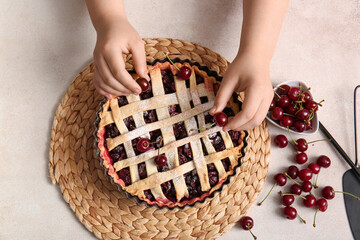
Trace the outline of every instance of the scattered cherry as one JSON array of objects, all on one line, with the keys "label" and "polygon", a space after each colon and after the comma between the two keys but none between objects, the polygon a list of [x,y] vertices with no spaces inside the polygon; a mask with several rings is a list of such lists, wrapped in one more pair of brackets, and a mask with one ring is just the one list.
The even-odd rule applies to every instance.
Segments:
[{"label": "scattered cherry", "polygon": [[292,179],[296,179],[298,175],[299,169],[294,165],[292,165],[288,167],[287,172],[287,173]]},{"label": "scattered cherry", "polygon": [[300,185],[296,184],[293,184],[290,189],[290,192],[294,194],[299,195],[302,193],[302,189]]},{"label": "scattered cherry", "polygon": [[328,203],[326,199],[322,198],[318,199],[316,202],[316,206],[318,207],[319,211],[325,212],[326,211],[328,207]]},{"label": "scattered cherry", "polygon": [[319,156],[317,160],[317,164],[322,167],[327,168],[331,165],[331,160],[329,159],[330,158],[324,155],[320,155],[322,156]]},{"label": "scattered cherry", "polygon": [[313,186],[311,182],[309,181],[305,181],[302,183],[302,187],[301,187],[303,192],[309,192],[311,191]]},{"label": "scattered cherry", "polygon": [[305,152],[308,148],[308,145],[306,140],[302,138],[300,138],[295,142],[296,146],[296,149],[301,152]]},{"label": "scattered cherry", "polygon": [[314,174],[318,174],[320,171],[320,166],[316,163],[310,163],[308,167],[313,173]]},{"label": "scattered cherry", "polygon": [[253,228],[254,222],[252,218],[248,216],[244,216],[240,221],[240,224],[243,230],[248,230],[252,235],[254,239],[258,239],[257,238],[252,232],[251,229]]},{"label": "scattered cherry", "polygon": [[286,147],[288,144],[288,140],[285,135],[277,135],[274,140],[275,144],[279,147],[282,148]]},{"label": "scattered cherry", "polygon": [[316,199],[313,195],[309,194],[307,195],[306,195],[304,200],[303,201],[304,206],[308,208],[310,208],[314,207],[316,203]]},{"label": "scattered cherry", "polygon": [[190,78],[191,74],[191,69],[189,67],[185,66],[184,66],[182,67],[181,67],[179,72],[178,75],[181,79],[186,80]]},{"label": "scattered cherry", "polygon": [[141,152],[145,152],[149,150],[151,148],[150,144],[150,140],[146,138],[140,138],[138,141],[136,147],[137,145],[137,150]]},{"label": "scattered cherry", "polygon": [[223,112],[218,112],[220,113],[215,114],[214,119],[217,125],[222,127],[225,126],[228,120],[228,119],[227,115]]},{"label": "scattered cherry", "polygon": [[162,167],[166,165],[167,161],[167,157],[164,155],[160,155],[155,158],[155,162],[157,166]]},{"label": "scattered cherry", "polygon": [[298,164],[303,164],[307,162],[308,158],[307,154],[305,152],[301,152],[297,154],[295,158],[295,159]]},{"label": "scattered cherry", "polygon": [[295,199],[296,198],[292,195],[283,195],[282,198],[282,204],[285,206],[290,206],[294,203]]},{"label": "scattered cherry", "polygon": [[346,192],[339,191],[335,191],[331,186],[327,186],[322,189],[322,196],[326,199],[330,200],[334,198],[335,197],[335,193],[342,193],[353,197],[357,199],[358,200],[360,200],[360,197],[358,197],[350,193]]},{"label": "scattered cherry", "polygon": [[143,92],[148,90],[150,85],[148,81],[147,80],[143,78],[140,78],[136,80],[136,81],[141,88]]},{"label": "scattered cherry", "polygon": [[283,213],[285,217],[291,220],[295,219],[297,215],[297,212],[295,208],[293,207],[288,206],[284,208]]},{"label": "scattered cherry", "polygon": [[262,204],[270,194],[271,193],[273,189],[276,185],[283,186],[286,184],[287,180],[286,176],[284,174],[280,173],[279,173],[274,176],[274,180],[276,181],[274,185],[272,187],[268,193],[262,201],[258,203],[259,206],[262,205]]},{"label": "scattered cherry", "polygon": [[313,174],[311,170],[307,168],[300,170],[298,176],[302,181],[309,181],[312,177]]}]

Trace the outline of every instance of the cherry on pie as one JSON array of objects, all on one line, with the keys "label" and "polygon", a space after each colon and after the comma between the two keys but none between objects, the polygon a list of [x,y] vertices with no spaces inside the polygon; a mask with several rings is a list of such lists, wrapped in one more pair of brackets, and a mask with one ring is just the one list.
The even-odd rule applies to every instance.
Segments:
[{"label": "cherry on pie", "polygon": [[[207,68],[186,61],[174,63],[176,67],[168,61],[158,62],[148,66],[149,75],[151,79],[149,88],[138,95],[123,96],[102,102],[98,115],[95,132],[99,157],[107,173],[118,187],[150,205],[173,207],[181,207],[191,205],[212,195],[216,190],[220,190],[225,182],[235,173],[235,169],[241,165],[241,158],[244,154],[244,149],[247,145],[245,139],[247,135],[247,131],[222,131],[222,127],[215,125],[210,126],[214,121],[213,117],[208,112],[213,106],[216,93],[220,83],[220,76],[210,76]],[[237,95],[234,95],[223,112],[229,117],[239,112],[240,104],[237,100]],[[181,79],[178,75],[180,69],[185,66],[191,70],[190,78],[186,80]],[[147,142],[146,149],[138,148],[143,142]],[[134,72],[133,79],[140,78]]]}]

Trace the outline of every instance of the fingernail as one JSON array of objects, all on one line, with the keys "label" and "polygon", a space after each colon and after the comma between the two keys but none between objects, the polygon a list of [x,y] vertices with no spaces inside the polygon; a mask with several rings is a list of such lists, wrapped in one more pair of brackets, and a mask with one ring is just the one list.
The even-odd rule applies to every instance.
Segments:
[{"label": "fingernail", "polygon": [[106,94],[105,96],[108,100],[112,99],[112,95],[110,94]]},{"label": "fingernail", "polygon": [[138,95],[142,92],[141,91],[140,89],[137,89],[133,90],[133,93],[137,95]]},{"label": "fingernail", "polygon": [[209,111],[213,112],[216,112],[216,106],[215,106]]},{"label": "fingernail", "polygon": [[224,132],[226,132],[230,130],[230,128],[226,126],[224,126],[223,129]]}]

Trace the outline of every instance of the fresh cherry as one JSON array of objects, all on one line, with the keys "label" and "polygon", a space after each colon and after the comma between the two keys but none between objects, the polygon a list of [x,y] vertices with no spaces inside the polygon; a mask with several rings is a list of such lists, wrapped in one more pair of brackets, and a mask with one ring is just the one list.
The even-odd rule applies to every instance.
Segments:
[{"label": "fresh cherry", "polygon": [[312,98],[309,92],[304,92],[303,95],[305,102],[307,102],[311,100],[312,100]]},{"label": "fresh cherry", "polygon": [[285,206],[290,206],[294,203],[295,199],[296,198],[292,195],[283,195],[282,198],[282,204]]},{"label": "fresh cherry", "polygon": [[313,187],[311,182],[309,181],[305,181],[302,183],[302,187],[301,187],[303,192],[310,192],[312,190],[312,186]]},{"label": "fresh cherry", "polygon": [[300,170],[298,176],[302,181],[309,181],[312,177],[313,174],[311,170],[307,168]]},{"label": "fresh cherry", "polygon": [[299,169],[294,165],[292,165],[288,167],[287,172],[287,173],[292,179],[296,179],[298,175]]},{"label": "fresh cherry", "polygon": [[304,132],[306,129],[306,124],[302,121],[296,120],[298,121],[294,121],[293,126],[293,128],[296,130],[294,131],[300,132]]},{"label": "fresh cherry", "polygon": [[314,111],[315,113],[318,109],[318,104],[315,102],[311,100],[309,101],[307,101],[305,105],[305,109],[306,109],[311,112]]},{"label": "fresh cherry", "polygon": [[342,193],[353,197],[357,199],[358,200],[360,200],[360,197],[358,197],[353,194],[346,192],[339,191],[335,191],[331,186],[327,186],[322,189],[322,196],[326,199],[330,200],[334,198],[335,197],[335,193]]},{"label": "fresh cherry", "polygon": [[290,86],[286,84],[281,85],[277,90],[277,93],[280,95],[287,95],[290,89]]},{"label": "fresh cherry", "polygon": [[284,115],[280,120],[280,125],[284,127],[291,127],[293,124],[293,118],[289,116]]},{"label": "fresh cherry", "polygon": [[320,155],[322,156],[319,156],[317,160],[317,164],[322,167],[327,168],[331,165],[331,160],[329,159],[330,158],[324,155]]},{"label": "fresh cherry", "polygon": [[155,162],[158,167],[162,167],[166,165],[167,161],[167,157],[164,155],[160,155],[155,158]]},{"label": "fresh cherry", "polygon": [[268,193],[262,201],[258,203],[259,206],[262,205],[262,204],[270,194],[271,193],[273,189],[276,185],[283,186],[286,184],[287,180],[286,176],[284,175],[286,174],[279,173],[274,176],[274,180],[276,181],[274,185],[272,187]]},{"label": "fresh cherry", "polygon": [[289,89],[288,96],[291,100],[295,100],[294,101],[298,99],[301,94],[301,90],[297,87],[292,87]]},{"label": "fresh cherry", "polygon": [[302,193],[302,189],[300,185],[296,184],[293,184],[290,189],[290,192],[294,194],[299,195]]},{"label": "fresh cherry", "polygon": [[291,115],[295,116],[295,113],[299,110],[297,109],[295,104],[290,104],[287,108],[286,106],[285,112]]},{"label": "fresh cherry", "polygon": [[150,85],[148,81],[147,80],[143,78],[140,78],[136,80],[136,81],[141,88],[143,92],[148,90]]},{"label": "fresh cherry", "polygon": [[328,207],[328,203],[326,199],[322,198],[318,199],[316,202],[316,206],[318,207],[319,211],[325,212],[326,211]]},{"label": "fresh cherry", "polygon": [[316,203],[316,199],[313,195],[309,194],[307,195],[306,195],[304,200],[303,201],[304,206],[308,208],[310,208],[314,207]]},{"label": "fresh cherry", "polygon": [[274,139],[275,144],[279,147],[282,148],[286,147],[288,144],[288,140],[285,135],[277,135]]},{"label": "fresh cherry", "polygon": [[286,95],[281,95],[280,98],[277,98],[276,105],[282,108],[283,108],[287,107],[290,103],[290,100],[288,96]]},{"label": "fresh cherry", "polygon": [[283,109],[279,107],[275,107],[272,112],[271,115],[272,119],[276,120],[280,120],[283,116],[284,111]]},{"label": "fresh cherry", "polygon": [[138,141],[136,147],[137,145],[137,150],[141,152],[145,152],[149,150],[151,148],[150,144],[150,140],[146,138],[140,138]]},{"label": "fresh cherry", "polygon": [[222,127],[225,126],[228,120],[228,119],[227,115],[223,112],[218,112],[220,113],[215,114],[214,118],[217,125]]},{"label": "fresh cherry", "polygon": [[252,218],[248,216],[244,216],[240,221],[240,224],[243,230],[248,230],[252,235],[254,239],[258,239],[257,238],[251,231],[252,227],[253,229],[254,223],[254,222]]},{"label": "fresh cherry", "polygon": [[314,174],[318,174],[320,171],[320,166],[316,163],[310,163],[308,167]]},{"label": "fresh cherry", "polygon": [[296,146],[296,150],[301,152],[305,152],[308,148],[308,145],[306,140],[302,138],[300,138],[295,142]]},{"label": "fresh cherry", "polygon": [[295,159],[298,164],[303,164],[307,162],[308,158],[307,154],[305,152],[301,152],[297,154],[295,158]]},{"label": "fresh cherry", "polygon": [[269,111],[272,111],[275,107],[276,105],[274,100],[272,100],[271,105],[270,103]]},{"label": "fresh cherry", "polygon": [[301,120],[305,120],[309,118],[310,114],[310,113],[307,109],[303,109],[299,111],[298,111],[295,116],[296,116],[297,119]]},{"label": "fresh cherry", "polygon": [[190,78],[191,74],[191,69],[189,67],[185,66],[184,66],[182,67],[181,67],[179,72],[178,75],[181,79],[186,80]]},{"label": "fresh cherry", "polygon": [[288,206],[284,208],[283,213],[285,217],[291,220],[295,219],[297,215],[297,212],[295,208],[293,207]]}]

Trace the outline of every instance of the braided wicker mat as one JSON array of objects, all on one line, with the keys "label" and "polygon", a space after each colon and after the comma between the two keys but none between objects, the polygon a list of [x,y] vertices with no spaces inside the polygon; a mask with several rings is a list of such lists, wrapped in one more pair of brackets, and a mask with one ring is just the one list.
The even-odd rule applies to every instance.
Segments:
[{"label": "braided wicker mat", "polygon": [[[78,75],[69,88],[57,109],[53,124],[51,135],[49,171],[51,179],[54,184],[58,183],[64,198],[79,219],[89,231],[93,232],[98,239],[215,239],[227,232],[249,209],[262,189],[268,169],[270,148],[270,138],[266,123],[249,131],[248,146],[240,169],[221,193],[216,193],[214,197],[192,207],[171,210],[145,206],[145,204],[138,205],[135,200],[130,200],[113,186],[101,167],[95,153],[93,132],[96,113],[99,103],[103,98],[95,90],[92,83],[93,64],[91,64]],[[187,58],[207,66],[223,75],[229,63],[220,55],[208,49],[197,44],[175,39],[144,39],[146,46],[147,60],[162,59],[166,53],[175,54],[180,58]],[[126,66],[128,70],[133,69],[131,58],[126,56]]]}]

